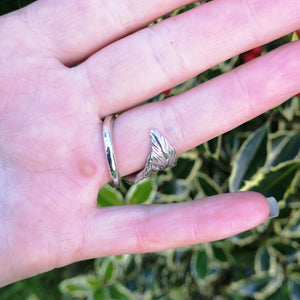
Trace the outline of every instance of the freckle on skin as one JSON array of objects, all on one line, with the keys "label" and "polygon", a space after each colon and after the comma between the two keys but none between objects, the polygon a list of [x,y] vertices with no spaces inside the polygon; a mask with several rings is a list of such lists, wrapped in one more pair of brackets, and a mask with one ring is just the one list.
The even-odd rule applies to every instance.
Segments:
[{"label": "freckle on skin", "polygon": [[94,177],[97,171],[96,165],[92,162],[88,161],[81,161],[79,164],[79,172],[83,177],[88,178]]}]

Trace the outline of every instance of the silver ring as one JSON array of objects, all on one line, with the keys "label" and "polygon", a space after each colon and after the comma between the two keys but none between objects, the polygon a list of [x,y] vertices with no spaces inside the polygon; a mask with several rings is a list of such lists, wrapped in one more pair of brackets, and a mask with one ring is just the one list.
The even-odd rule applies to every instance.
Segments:
[{"label": "silver ring", "polygon": [[157,130],[154,129],[150,131],[151,143],[151,151],[146,163],[145,167],[142,171],[126,176],[125,179],[128,183],[135,184],[145,178],[151,174],[156,171],[162,170],[169,167],[174,167],[177,163],[177,155],[174,149],[167,140],[167,139],[162,136]]},{"label": "silver ring", "polygon": [[114,150],[111,131],[112,133],[112,124],[115,117],[114,115],[110,115],[105,118],[103,122],[103,138],[105,150],[107,165],[108,166],[111,178],[114,185],[117,186],[120,184],[120,178],[119,173],[117,167]]}]

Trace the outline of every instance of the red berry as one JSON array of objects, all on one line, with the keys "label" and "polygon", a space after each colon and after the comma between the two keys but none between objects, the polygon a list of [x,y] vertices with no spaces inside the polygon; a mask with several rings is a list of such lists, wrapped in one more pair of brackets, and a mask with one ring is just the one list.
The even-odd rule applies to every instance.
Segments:
[{"label": "red berry", "polygon": [[297,30],[296,32],[299,38],[300,38],[300,30]]},{"label": "red berry", "polygon": [[261,46],[254,48],[242,54],[241,55],[244,62],[247,62],[261,55],[262,51],[263,51],[263,47]]},{"label": "red berry", "polygon": [[296,95],[296,96],[300,98],[300,93]]},{"label": "red berry", "polygon": [[169,89],[164,91],[161,93],[165,95],[169,94],[172,89]]},{"label": "red berry", "polygon": [[250,52],[246,52],[241,55],[243,60],[245,63],[257,57],[256,55]]},{"label": "red berry", "polygon": [[249,51],[252,53],[256,55],[257,56],[261,55],[262,51],[263,51],[263,47],[261,46],[254,48],[251,50]]}]

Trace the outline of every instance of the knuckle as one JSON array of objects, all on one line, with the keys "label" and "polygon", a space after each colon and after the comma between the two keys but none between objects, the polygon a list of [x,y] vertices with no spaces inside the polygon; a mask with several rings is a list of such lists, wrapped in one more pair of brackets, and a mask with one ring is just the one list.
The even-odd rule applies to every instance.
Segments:
[{"label": "knuckle", "polygon": [[248,109],[248,111],[250,114],[255,113],[255,105],[252,100],[249,89],[246,82],[245,81],[238,70],[233,68],[232,73],[233,76],[236,83],[237,84],[233,86],[236,86],[239,92],[237,92],[241,95],[241,99],[244,99],[246,102]]},{"label": "knuckle", "polygon": [[149,46],[151,50],[154,61],[159,67],[164,74],[166,78],[168,83],[173,86],[178,85],[180,78],[184,78],[188,76],[188,71],[187,64],[185,60],[185,57],[180,49],[178,40],[172,37],[173,35],[171,25],[172,20],[167,20],[160,24],[156,25],[148,28],[148,40]]},{"label": "knuckle", "polygon": [[171,144],[175,149],[176,152],[181,149],[185,149],[188,144],[187,135],[185,130],[184,119],[183,114],[179,111],[177,106],[175,102],[171,100],[166,100],[159,103],[160,107],[159,112],[163,130],[168,138]]},{"label": "knuckle", "polygon": [[136,252],[143,252],[152,248],[152,242],[149,234],[150,232],[148,225],[149,225],[149,209],[146,205],[142,207],[142,211],[143,210],[141,219],[138,222],[135,229],[135,245],[134,247]]},{"label": "knuckle", "polygon": [[203,228],[202,231],[199,224],[201,223],[199,220],[200,216],[199,211],[199,206],[196,201],[192,201],[191,204],[192,215],[191,234],[192,241],[195,242],[199,241],[200,238],[203,234]]},{"label": "knuckle", "polygon": [[295,58],[299,57],[300,49],[300,41],[296,41],[296,42],[291,43],[284,47],[282,52],[280,52],[280,56],[276,61],[276,63],[279,63],[280,69],[284,68],[285,66],[285,70],[294,78],[292,79],[297,79],[299,82],[300,74],[300,60]]},{"label": "knuckle", "polygon": [[258,15],[255,7],[253,1],[247,0],[242,0],[241,2],[241,6],[245,13],[245,19],[247,23],[247,28],[250,28],[253,39],[255,43],[259,43],[260,38],[259,38],[258,34],[260,31],[256,29],[259,28],[263,28],[263,27],[258,17]]},{"label": "knuckle", "polygon": [[[109,9],[110,14],[112,17],[119,25],[122,30],[126,30],[130,28],[136,19],[134,7],[132,0],[124,0],[120,2],[115,3],[112,1],[106,0],[106,5]],[[117,8],[113,8],[112,6],[117,4],[118,6]]]},{"label": "knuckle", "polygon": [[300,79],[300,60],[296,58],[299,56],[300,50],[300,41],[296,41],[285,45],[280,48],[275,50],[274,54],[270,53],[271,62],[269,64],[269,69],[272,76],[268,85],[270,87],[271,85],[273,93],[278,93],[282,89],[284,94],[291,96],[291,95],[299,93]]},{"label": "knuckle", "polygon": [[94,241],[94,219],[93,221],[94,216],[92,217],[86,217],[82,218],[81,224],[78,230],[79,234],[75,240],[75,242],[73,239],[73,241],[75,245],[73,248],[73,252],[74,250],[73,256],[77,259],[81,259],[89,250],[93,245]]}]

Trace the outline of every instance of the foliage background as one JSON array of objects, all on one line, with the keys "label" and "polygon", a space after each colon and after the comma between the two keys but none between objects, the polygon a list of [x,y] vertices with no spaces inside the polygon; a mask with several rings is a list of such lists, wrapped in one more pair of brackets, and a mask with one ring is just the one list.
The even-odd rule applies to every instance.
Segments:
[{"label": "foliage background", "polygon": [[[117,190],[107,185],[100,190],[98,200],[99,206],[144,203],[157,203],[180,202],[236,190],[256,190],[267,196],[274,196],[279,200],[280,214],[278,218],[268,221],[254,229],[225,240],[150,254],[138,255],[127,255],[97,259],[78,263],[21,281],[0,289],[0,299],[98,299],[237,299],[300,299],[300,201],[300,111],[299,98],[295,96],[284,104],[235,129],[196,148],[180,156],[177,167],[160,173],[131,188],[125,183]],[[157,101],[185,91],[192,87],[230,70],[243,62],[243,56],[239,55],[158,96],[148,101]],[[31,0],[0,0],[0,15],[29,4]],[[263,54],[297,37],[294,33],[264,46]],[[200,0],[174,12],[166,17],[177,14],[200,4]]]}]

